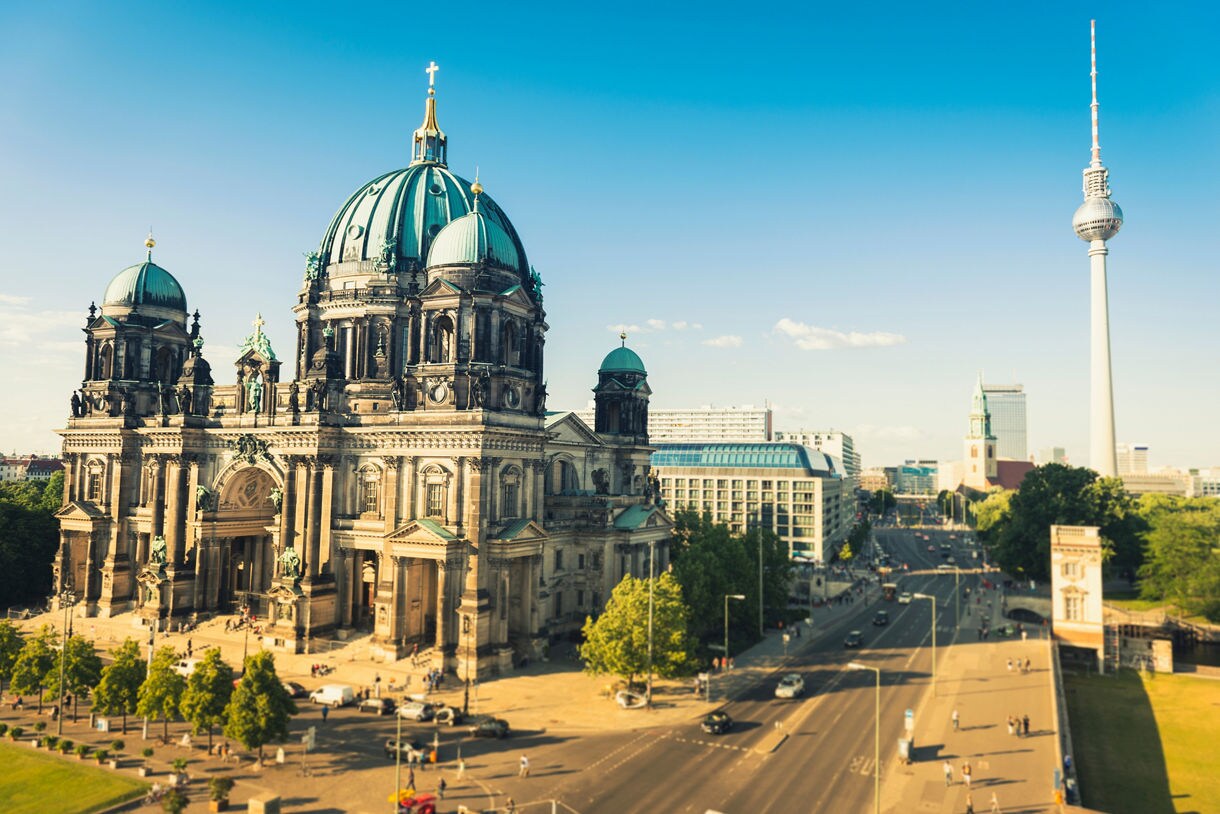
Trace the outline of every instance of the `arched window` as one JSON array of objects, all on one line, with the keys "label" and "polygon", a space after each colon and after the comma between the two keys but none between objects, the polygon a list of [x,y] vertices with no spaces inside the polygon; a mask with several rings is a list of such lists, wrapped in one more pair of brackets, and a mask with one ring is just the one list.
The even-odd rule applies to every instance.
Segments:
[{"label": "arched window", "polygon": [[518,363],[517,332],[515,323],[512,320],[508,320],[503,323],[501,330],[501,359],[503,364],[515,367]]},{"label": "arched window", "polygon": [[430,361],[437,363],[447,363],[453,361],[452,356],[454,327],[451,319],[447,316],[439,316],[433,324],[431,354]]},{"label": "arched window", "polygon": [[375,516],[380,514],[381,483],[381,473],[376,467],[367,466],[359,470],[358,489],[358,509],[361,514]]},{"label": "arched window", "polygon": [[500,518],[504,520],[517,518],[521,515],[520,498],[521,470],[516,467],[509,467],[502,472],[500,482]]},{"label": "arched window", "polygon": [[424,517],[439,519],[443,522],[447,516],[448,498],[448,487],[450,479],[450,473],[438,466],[433,465],[425,469],[422,474],[423,504],[423,513]]},{"label": "arched window", "polygon": [[163,346],[157,350],[156,357],[156,368],[155,377],[157,381],[165,383],[171,382],[177,380],[174,348]]},{"label": "arched window", "polygon": [[112,371],[113,352],[110,343],[103,343],[99,349],[97,355],[97,379],[110,379]]},{"label": "arched window", "polygon": [[99,461],[91,461],[88,465],[86,471],[86,491],[85,496],[86,500],[97,503],[103,502],[104,465]]}]

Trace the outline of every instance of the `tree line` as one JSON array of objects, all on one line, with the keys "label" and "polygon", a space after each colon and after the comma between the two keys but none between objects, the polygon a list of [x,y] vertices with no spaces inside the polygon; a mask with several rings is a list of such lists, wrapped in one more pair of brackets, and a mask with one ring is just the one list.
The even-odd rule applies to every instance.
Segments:
[{"label": "tree line", "polygon": [[57,704],[64,695],[72,696],[72,714],[75,721],[77,699],[90,694],[93,713],[119,717],[125,735],[128,716],[135,715],[162,722],[164,737],[168,737],[168,721],[180,718],[190,724],[193,735],[207,733],[210,750],[216,728],[248,749],[258,749],[261,761],[263,745],[287,740],[290,717],[298,712],[295,704],[276,673],[273,654],[264,650],[248,656],[239,679],[215,647],[206,651],[188,677],[173,669],[181,657],[170,645],[156,649],[150,663],[146,663],[138,643],[129,637],[111,652],[113,661],[105,667],[92,642],[76,634],[66,638],[61,662],[59,637],[48,625],[26,637],[8,620],[0,620],[0,690],[7,681],[10,693]]},{"label": "tree line", "polygon": [[1034,468],[1016,490],[995,490],[973,505],[977,530],[993,561],[1013,576],[1043,581],[1050,579],[1050,525],[1099,526],[1107,574],[1138,581],[1142,598],[1167,601],[1214,621],[1220,621],[1220,500],[1151,494],[1136,498],[1125,490],[1120,478],[1101,478],[1094,470],[1053,463]]},{"label": "tree line", "polygon": [[58,525],[53,515],[62,505],[64,474],[56,471],[45,484],[37,481],[23,481],[0,483],[0,609],[22,604],[41,603],[52,591],[52,564],[58,544]]},{"label": "tree line", "polygon": [[588,617],[582,631],[585,640],[579,651],[590,673],[618,675],[632,682],[647,671],[649,589],[652,593],[653,669],[659,677],[672,678],[692,675],[719,655],[724,641],[726,596],[744,596],[727,601],[730,652],[738,652],[759,640],[760,606],[766,626],[791,619],[787,603],[794,570],[785,542],[769,529],[752,528],[741,534],[733,533],[726,524],[712,522],[709,515],[687,510],[675,514],[669,570],[650,579],[626,576],[616,587],[599,617]]}]

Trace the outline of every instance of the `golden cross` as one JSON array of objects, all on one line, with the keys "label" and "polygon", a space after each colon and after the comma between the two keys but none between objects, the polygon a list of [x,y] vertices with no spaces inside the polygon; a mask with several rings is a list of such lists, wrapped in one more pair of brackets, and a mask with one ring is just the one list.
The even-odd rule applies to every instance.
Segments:
[{"label": "golden cross", "polygon": [[425,69],[425,72],[429,74],[429,88],[434,87],[435,74],[439,69],[439,68],[434,61],[430,61],[429,67]]}]

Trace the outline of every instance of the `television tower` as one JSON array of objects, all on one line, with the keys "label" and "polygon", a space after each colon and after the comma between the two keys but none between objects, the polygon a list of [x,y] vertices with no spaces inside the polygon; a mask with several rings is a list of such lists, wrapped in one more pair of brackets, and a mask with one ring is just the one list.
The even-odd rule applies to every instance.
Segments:
[{"label": "television tower", "polygon": [[1073,227],[1078,237],[1088,242],[1091,273],[1091,371],[1090,446],[1092,468],[1102,477],[1112,477],[1117,475],[1115,431],[1108,308],[1106,257],[1109,252],[1105,242],[1117,234],[1123,223],[1121,208],[1111,200],[1107,169],[1101,163],[1099,146],[1095,22],[1091,20],[1092,142],[1090,165],[1083,171],[1084,201],[1073,216]]}]

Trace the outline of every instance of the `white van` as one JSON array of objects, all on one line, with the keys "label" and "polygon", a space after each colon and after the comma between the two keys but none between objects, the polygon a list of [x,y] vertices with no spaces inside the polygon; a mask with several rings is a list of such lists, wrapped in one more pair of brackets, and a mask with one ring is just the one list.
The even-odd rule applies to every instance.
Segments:
[{"label": "white van", "polygon": [[195,658],[184,658],[175,663],[172,669],[177,673],[185,677],[189,677],[195,670],[200,660]]},{"label": "white van", "polygon": [[311,702],[337,707],[345,706],[354,703],[355,693],[353,686],[338,684],[328,684],[320,687],[310,693],[309,698]]}]

